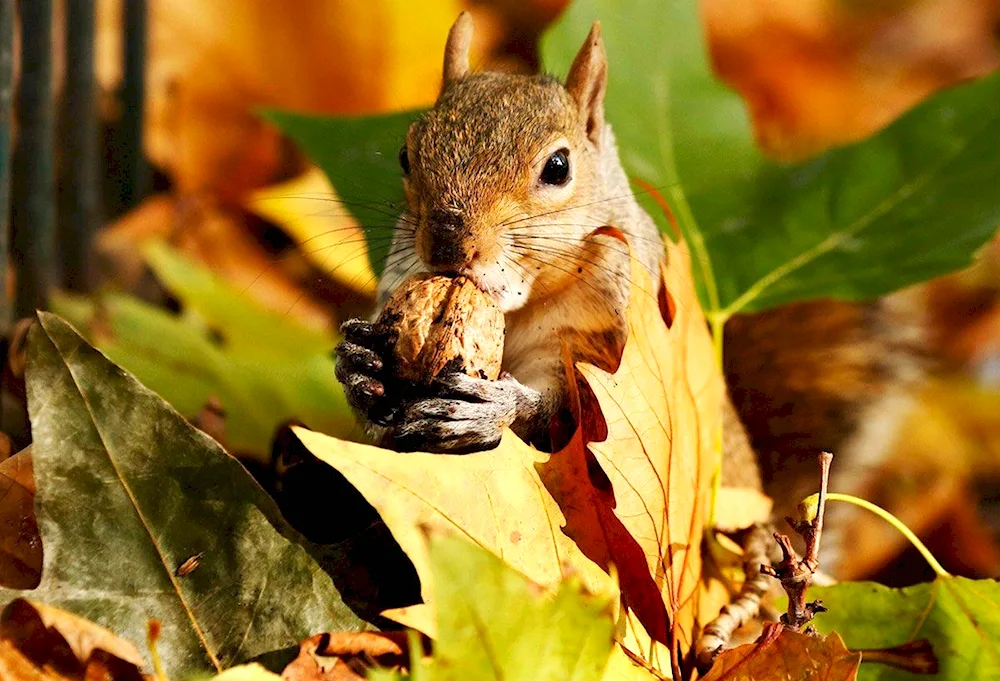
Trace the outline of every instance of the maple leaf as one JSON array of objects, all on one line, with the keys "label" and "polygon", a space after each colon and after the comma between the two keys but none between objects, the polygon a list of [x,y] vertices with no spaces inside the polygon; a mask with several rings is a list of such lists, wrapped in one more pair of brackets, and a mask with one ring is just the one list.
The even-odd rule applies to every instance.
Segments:
[{"label": "maple leaf", "polygon": [[[691,643],[698,605],[701,541],[710,475],[715,458],[711,443],[719,423],[723,384],[714,362],[709,334],[694,292],[686,247],[668,243],[668,265],[663,269],[663,293],[657,294],[645,269],[633,262],[633,283],[628,312],[629,334],[618,370],[613,374],[583,363],[576,366],[593,400],[583,399],[582,426],[564,449],[551,455],[538,452],[507,431],[496,450],[456,457],[419,453],[401,454],[297,429],[300,439],[316,456],[338,470],[374,506],[420,575],[424,603],[434,603],[424,537],[427,527],[456,532],[493,552],[515,569],[542,586],[552,587],[570,570],[593,592],[607,592],[609,572],[615,571],[620,582],[625,630],[620,636],[655,669],[675,669]],[[670,647],[672,660],[660,658],[662,647],[651,645],[649,639]],[[408,613],[403,620],[427,622]]]}]

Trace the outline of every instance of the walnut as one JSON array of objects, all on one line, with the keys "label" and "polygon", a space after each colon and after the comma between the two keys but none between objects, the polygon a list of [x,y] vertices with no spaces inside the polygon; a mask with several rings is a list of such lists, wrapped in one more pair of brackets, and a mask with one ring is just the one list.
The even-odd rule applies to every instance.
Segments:
[{"label": "walnut", "polygon": [[501,367],[504,337],[504,316],[491,297],[484,293],[469,278],[430,275],[412,278],[398,287],[380,314],[376,326],[388,339],[396,361],[395,374],[399,378],[427,384],[445,370],[461,371],[470,376],[492,380],[497,379]]}]

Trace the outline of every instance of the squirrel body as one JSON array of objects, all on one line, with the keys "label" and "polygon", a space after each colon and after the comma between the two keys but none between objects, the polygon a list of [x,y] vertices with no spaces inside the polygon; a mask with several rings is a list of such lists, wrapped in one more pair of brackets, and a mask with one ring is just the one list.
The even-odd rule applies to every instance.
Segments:
[{"label": "squirrel body", "polygon": [[[614,371],[625,343],[631,255],[659,281],[658,270],[665,256],[662,239],[651,217],[637,204],[602,107],[608,70],[597,23],[571,66],[565,85],[550,76],[469,72],[470,17],[464,13],[452,28],[446,48],[443,89],[435,106],[411,126],[400,156],[408,207],[398,222],[379,288],[380,307],[397,286],[413,275],[429,272],[467,275],[494,298],[505,315],[506,333],[502,377],[495,382],[456,374],[439,381],[437,394],[413,399],[386,393],[384,352],[370,322],[352,319],[343,326],[345,340],[338,348],[337,375],[372,436],[397,449],[454,452],[483,450],[494,446],[507,426],[529,442],[542,439],[565,396],[564,346],[574,361],[586,361]],[[724,406],[725,483],[759,488],[763,479],[753,449],[763,449],[764,482],[786,481],[799,471],[816,480],[815,453],[842,443],[861,412],[854,404],[875,405],[900,381],[903,351],[883,352],[885,327],[861,305],[810,303],[772,312],[758,324],[753,317],[734,321],[726,343],[727,378],[735,399]],[[813,403],[817,385],[840,366],[850,380],[826,386],[825,402]],[[815,407],[823,410],[805,429],[782,422]],[[800,349],[784,355],[763,350],[790,339],[800,342]],[[772,475],[774,467],[787,469],[785,477]],[[768,377],[757,385],[754,376]]]}]

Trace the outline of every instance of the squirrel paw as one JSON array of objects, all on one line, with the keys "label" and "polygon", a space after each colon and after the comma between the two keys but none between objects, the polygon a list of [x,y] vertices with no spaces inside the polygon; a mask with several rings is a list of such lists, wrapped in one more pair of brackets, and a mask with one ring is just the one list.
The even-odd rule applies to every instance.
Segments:
[{"label": "squirrel paw", "polygon": [[387,425],[393,416],[385,395],[383,371],[385,367],[383,356],[387,351],[384,340],[375,331],[373,324],[359,319],[352,319],[345,321],[341,327],[344,340],[336,346],[336,377],[343,384],[346,397],[349,404],[370,422],[379,425]]},{"label": "squirrel paw", "polygon": [[506,375],[495,381],[474,378],[457,373],[439,377],[434,386],[438,392],[437,396],[412,402],[404,406],[397,415],[387,435],[392,447],[401,451],[424,451],[440,453],[465,453],[490,449],[499,443],[504,428],[510,426],[538,401],[538,393]]}]

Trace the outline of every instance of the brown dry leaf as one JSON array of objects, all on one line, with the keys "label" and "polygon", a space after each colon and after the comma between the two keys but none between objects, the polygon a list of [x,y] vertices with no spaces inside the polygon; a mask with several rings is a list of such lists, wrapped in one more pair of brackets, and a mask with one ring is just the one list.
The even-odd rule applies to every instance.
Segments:
[{"label": "brown dry leaf", "polygon": [[245,209],[278,225],[296,241],[306,259],[333,281],[367,298],[374,298],[377,279],[370,265],[364,234],[357,222],[338,200],[333,187],[325,175],[318,167],[312,166],[306,172],[291,180],[254,191],[244,202]]},{"label": "brown dry leaf", "polygon": [[723,652],[716,660],[703,681],[852,681],[856,678],[862,654],[849,651],[836,633],[825,636],[804,634],[785,629],[779,625],[769,625],[757,642],[740,646]]},{"label": "brown dry leaf", "polygon": [[42,543],[34,512],[34,497],[35,491],[30,448],[0,462],[0,587],[15,589],[32,589],[38,586],[41,578],[42,562]]},{"label": "brown dry leaf", "polygon": [[94,623],[60,609],[24,599],[16,599],[6,606],[0,618],[0,641],[15,648],[39,668],[56,670],[60,675],[82,681],[86,679],[104,679],[108,681],[146,681],[141,671],[145,663],[134,646]]},{"label": "brown dry leaf", "polygon": [[577,367],[594,398],[584,398],[583,425],[566,448],[550,456],[532,449],[508,431],[496,450],[452,458],[414,452],[406,455],[297,430],[304,444],[317,456],[341,472],[375,507],[420,574],[425,603],[433,603],[424,537],[425,527],[456,531],[496,553],[511,566],[545,588],[556,584],[567,569],[573,570],[593,592],[608,591],[607,571],[615,568],[628,614],[626,644],[634,651],[643,650],[655,668],[669,669],[670,661],[650,651],[649,638],[671,647],[679,657],[689,648],[696,615],[701,563],[700,550],[709,479],[715,458],[710,445],[719,425],[722,383],[714,363],[709,335],[694,293],[686,248],[670,244],[664,284],[672,300],[662,304],[674,314],[668,326],[644,269],[634,265],[635,281],[628,314],[630,333],[618,371],[614,375],[584,364]]},{"label": "brown dry leaf", "polygon": [[301,642],[298,657],[283,670],[281,677],[283,681],[362,681],[365,677],[365,670],[376,666],[389,669],[407,666],[410,660],[409,646],[406,632],[343,632],[318,634]]},{"label": "brown dry leaf", "polygon": [[308,291],[306,283],[293,276],[287,263],[272,259],[252,237],[243,224],[241,216],[219,206],[211,200],[190,196],[184,199],[159,194],[150,198],[101,232],[96,241],[96,249],[106,275],[128,290],[137,291],[148,271],[142,255],[144,245],[153,241],[166,241],[189,257],[209,267],[213,272],[269,310],[291,316],[309,328],[324,332],[332,332],[334,324],[331,311]]},{"label": "brown dry leaf", "polygon": [[836,0],[769,0],[748,3],[741,0],[710,0],[703,4],[713,62],[720,77],[741,93],[750,108],[758,140],[768,152],[784,158],[802,157],[832,145],[863,139],[939,88],[989,72],[1000,64],[1000,48],[994,35],[1000,11],[998,0],[899,0],[871,3]]}]

